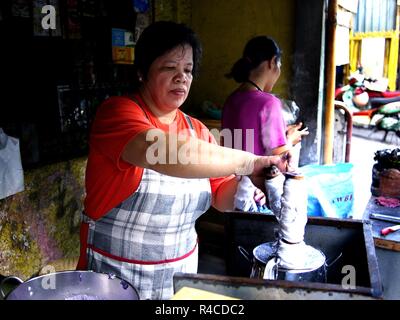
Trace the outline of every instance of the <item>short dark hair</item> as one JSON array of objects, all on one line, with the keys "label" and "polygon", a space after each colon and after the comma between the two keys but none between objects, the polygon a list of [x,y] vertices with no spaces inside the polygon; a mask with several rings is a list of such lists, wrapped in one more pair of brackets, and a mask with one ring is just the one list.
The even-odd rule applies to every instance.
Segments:
[{"label": "short dark hair", "polygon": [[267,36],[258,36],[249,40],[246,45],[243,52],[243,56],[237,61],[236,61],[231,70],[226,76],[229,78],[233,78],[236,82],[241,83],[247,81],[251,71],[259,66],[262,62],[271,60],[275,55],[279,60],[281,57],[281,51],[275,40]]},{"label": "short dark hair", "polygon": [[194,31],[183,24],[179,24],[171,21],[158,21],[148,26],[141,34],[135,46],[135,58],[134,65],[137,77],[139,72],[145,79],[147,77],[149,69],[153,61],[167,52],[178,46],[187,44],[191,46],[193,51],[193,64],[192,75],[197,76],[202,54],[202,47],[200,41]]}]

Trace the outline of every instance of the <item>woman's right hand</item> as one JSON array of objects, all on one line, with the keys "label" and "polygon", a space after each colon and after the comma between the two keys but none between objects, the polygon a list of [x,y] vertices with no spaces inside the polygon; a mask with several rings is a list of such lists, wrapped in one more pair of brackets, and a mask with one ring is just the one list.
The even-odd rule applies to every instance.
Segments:
[{"label": "woman's right hand", "polygon": [[273,156],[256,156],[254,163],[253,171],[250,177],[254,185],[263,191],[265,190],[264,182],[266,177],[265,178],[265,173],[264,169],[273,165],[275,165],[282,172],[286,172],[290,169],[290,165],[292,156],[290,150],[279,155]]}]

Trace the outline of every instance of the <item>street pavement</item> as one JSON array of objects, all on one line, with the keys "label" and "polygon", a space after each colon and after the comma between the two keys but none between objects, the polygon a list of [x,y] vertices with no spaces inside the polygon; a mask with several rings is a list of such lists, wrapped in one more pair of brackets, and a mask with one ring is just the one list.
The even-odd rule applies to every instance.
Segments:
[{"label": "street pavement", "polygon": [[372,128],[367,128],[359,126],[353,126],[353,137],[358,137],[366,139],[370,141],[382,142],[384,144],[391,146],[397,146],[397,148],[400,144],[400,137],[397,137],[395,133],[390,131],[385,140],[384,142],[384,138],[385,134],[384,131],[376,131]]}]

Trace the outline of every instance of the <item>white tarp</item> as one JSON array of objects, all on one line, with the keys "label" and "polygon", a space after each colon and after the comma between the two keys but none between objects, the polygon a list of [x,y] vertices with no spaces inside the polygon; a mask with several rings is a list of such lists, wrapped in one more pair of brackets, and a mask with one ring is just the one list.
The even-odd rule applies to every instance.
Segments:
[{"label": "white tarp", "polygon": [[19,139],[6,135],[0,127],[0,199],[2,199],[24,190],[24,178],[22,166],[21,161],[19,143]]}]

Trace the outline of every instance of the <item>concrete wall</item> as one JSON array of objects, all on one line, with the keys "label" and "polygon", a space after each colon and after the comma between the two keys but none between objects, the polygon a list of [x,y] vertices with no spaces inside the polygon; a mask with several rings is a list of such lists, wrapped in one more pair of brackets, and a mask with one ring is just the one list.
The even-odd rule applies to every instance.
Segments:
[{"label": "concrete wall", "polygon": [[324,0],[296,0],[295,44],[294,50],[292,92],[292,97],[300,107],[301,115],[311,134],[302,140],[302,148],[300,158],[300,165],[320,162],[321,146],[322,119],[324,90],[325,86],[324,82],[325,46],[325,13]]},{"label": "concrete wall", "polygon": [[[80,216],[83,207],[84,189],[84,175],[86,164],[86,158],[80,158],[50,165],[24,172],[25,190],[12,196],[0,200],[0,274],[4,276],[15,275],[25,280],[36,274],[50,262],[55,269],[54,262],[66,259],[77,260],[80,248],[79,237]],[[76,265],[69,265],[67,269],[74,269]]]}]

